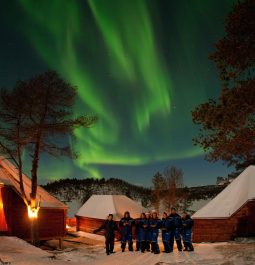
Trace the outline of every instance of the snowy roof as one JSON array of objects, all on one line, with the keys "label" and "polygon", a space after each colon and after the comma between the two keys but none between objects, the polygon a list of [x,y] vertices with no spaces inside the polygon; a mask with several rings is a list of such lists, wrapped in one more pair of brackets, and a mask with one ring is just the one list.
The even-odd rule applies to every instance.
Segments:
[{"label": "snowy roof", "polygon": [[213,199],[207,204],[199,210],[193,215],[193,218],[226,218],[231,216],[247,202],[247,201],[255,199],[255,166],[249,166],[220,193]]},{"label": "snowy roof", "polygon": [[78,216],[85,217],[100,219],[106,219],[109,213],[114,215],[115,220],[120,220],[123,216],[125,211],[129,211],[131,216],[131,217],[135,218],[139,217],[142,211],[142,207],[138,203],[123,195],[92,195],[89,199],[78,211],[76,215]]},{"label": "snowy roof", "polygon": [[[0,184],[11,186],[20,194],[21,194],[20,188],[20,184],[19,180],[18,171],[16,167],[6,159],[0,156]],[[37,188],[37,200],[41,202],[40,205],[43,208],[67,208],[67,206],[63,203],[51,195],[41,187],[39,185]],[[31,181],[24,173],[23,176],[23,180],[24,188],[27,198],[29,198],[29,195],[31,191]]]}]

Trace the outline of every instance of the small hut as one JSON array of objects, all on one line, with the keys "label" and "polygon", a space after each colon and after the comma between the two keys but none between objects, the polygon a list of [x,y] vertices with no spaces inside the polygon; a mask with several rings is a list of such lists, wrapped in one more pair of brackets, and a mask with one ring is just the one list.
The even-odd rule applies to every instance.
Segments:
[{"label": "small hut", "polygon": [[255,236],[255,166],[248,166],[241,174],[210,202],[199,210],[192,216],[194,220],[193,241],[196,242],[219,242],[232,240],[237,237],[242,237]]},{"label": "small hut", "polygon": [[123,215],[125,211],[129,211],[132,218],[139,218],[142,211],[142,207],[137,203],[129,198],[123,195],[92,195],[88,200],[78,211],[76,215],[77,222],[77,231],[82,231],[92,233],[92,231],[99,227],[105,220],[109,214],[113,214],[115,221],[119,222]]},{"label": "small hut", "polygon": [[[18,172],[14,165],[4,158],[0,157],[0,234],[15,236],[28,240],[30,239],[30,235],[31,227],[26,206],[21,196]],[[67,206],[45,191],[42,187],[38,186],[37,195],[37,199],[41,201],[38,219],[38,225],[37,230],[39,239],[43,240],[50,239],[58,239],[61,241],[66,232],[66,216]],[[28,197],[31,189],[31,181],[27,176],[23,174],[23,180],[25,192]]]}]

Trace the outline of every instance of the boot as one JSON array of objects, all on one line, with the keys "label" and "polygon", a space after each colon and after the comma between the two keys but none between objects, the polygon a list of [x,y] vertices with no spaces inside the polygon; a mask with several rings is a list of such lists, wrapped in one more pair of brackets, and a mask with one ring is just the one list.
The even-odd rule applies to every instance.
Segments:
[{"label": "boot", "polygon": [[177,244],[178,251],[182,251],[182,244],[180,239],[178,240],[176,240],[176,244]]},{"label": "boot", "polygon": [[151,244],[151,252],[154,253],[155,251],[155,243],[153,241]]},{"label": "boot", "polygon": [[140,244],[141,246],[140,241],[136,241],[136,251],[140,251],[140,246],[141,248]]},{"label": "boot", "polygon": [[169,242],[167,241],[163,241],[164,248],[164,252],[167,253],[171,252],[170,251]]},{"label": "boot", "polygon": [[150,242],[148,241],[146,241],[146,249],[149,253],[150,251]]},{"label": "boot", "polygon": [[170,240],[169,243],[169,252],[172,252],[173,251],[174,241],[175,240]]},{"label": "boot", "polygon": [[159,246],[156,242],[155,245],[154,255],[155,254],[159,254],[160,253]]},{"label": "boot", "polygon": [[162,252],[167,253],[166,246],[166,241],[163,241],[164,251]]},{"label": "boot", "polygon": [[121,243],[121,248],[123,253],[125,251],[126,243]]},{"label": "boot", "polygon": [[110,244],[110,246],[109,250],[110,254],[114,253],[114,240],[112,240]]},{"label": "boot", "polygon": [[141,243],[141,252],[144,253],[146,248],[146,243],[147,242],[143,241]]},{"label": "boot", "polygon": [[133,242],[131,242],[128,244],[129,250],[129,251],[133,251]]},{"label": "boot", "polygon": [[183,242],[184,246],[184,251],[188,251],[188,242]]},{"label": "boot", "polygon": [[110,253],[110,247],[109,242],[107,239],[105,246],[106,250],[106,254],[109,255]]},{"label": "boot", "polygon": [[189,251],[194,251],[194,247],[193,247],[192,243],[189,243],[189,247],[188,245],[189,249]]}]

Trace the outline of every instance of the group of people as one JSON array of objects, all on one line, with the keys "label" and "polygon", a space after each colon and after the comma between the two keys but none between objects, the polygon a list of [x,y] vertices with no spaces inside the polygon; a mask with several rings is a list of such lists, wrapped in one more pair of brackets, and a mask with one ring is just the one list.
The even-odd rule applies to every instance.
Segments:
[{"label": "group of people", "polygon": [[121,235],[121,248],[123,253],[128,245],[128,251],[133,251],[133,233],[135,229],[136,247],[136,251],[141,251],[143,254],[146,250],[155,254],[159,254],[160,252],[158,241],[159,231],[162,230],[162,240],[164,247],[164,252],[169,253],[173,251],[174,241],[175,240],[179,251],[182,251],[184,245],[184,251],[194,251],[192,243],[192,233],[193,221],[190,216],[184,212],[181,217],[177,212],[173,206],[169,215],[165,211],[163,214],[162,219],[159,219],[157,212],[154,211],[150,213],[142,213],[139,219],[133,219],[128,211],[124,213],[124,217],[119,221],[119,227],[113,219],[113,215],[109,214],[106,220],[98,229],[94,230],[94,234],[104,229],[106,249],[106,255],[114,253],[114,247],[115,231],[118,231]]}]

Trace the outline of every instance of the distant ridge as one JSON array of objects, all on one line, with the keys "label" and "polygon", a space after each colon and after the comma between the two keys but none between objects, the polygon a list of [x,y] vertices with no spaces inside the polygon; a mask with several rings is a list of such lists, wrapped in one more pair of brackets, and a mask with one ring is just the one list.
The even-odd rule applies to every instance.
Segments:
[{"label": "distant ridge", "polygon": [[[111,178],[107,180],[103,179],[78,179],[74,178],[72,179],[61,179],[47,184],[43,186],[47,191],[61,200],[67,202],[74,200],[79,200],[82,205],[85,202],[89,199],[91,195],[95,194],[104,195],[125,195],[130,198],[134,200],[139,201],[143,207],[147,208],[151,206],[151,190],[152,189],[132,184],[120,179],[115,178]],[[201,186],[195,187],[185,188],[188,194],[188,201],[192,202],[195,201],[212,199],[224,189],[227,185],[209,185],[207,186]]]}]

